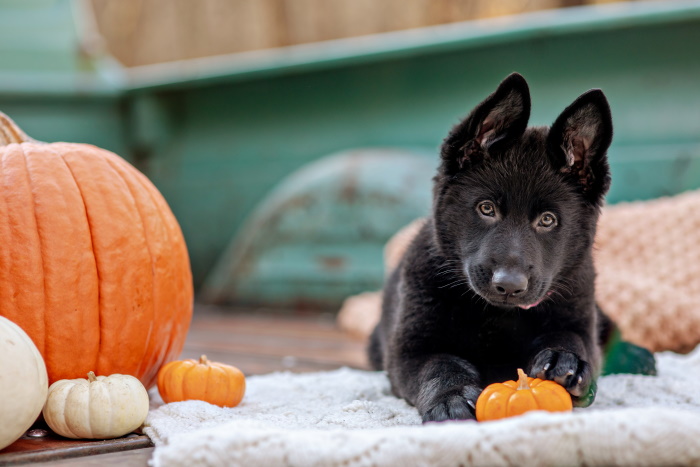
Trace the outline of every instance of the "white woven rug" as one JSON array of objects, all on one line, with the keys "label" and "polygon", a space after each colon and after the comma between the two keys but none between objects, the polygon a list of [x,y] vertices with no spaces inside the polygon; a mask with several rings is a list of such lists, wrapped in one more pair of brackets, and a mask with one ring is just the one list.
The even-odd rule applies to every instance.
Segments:
[{"label": "white woven rug", "polygon": [[309,374],[276,373],[248,378],[247,394],[237,408],[224,409],[199,401],[174,403],[151,409],[143,430],[156,444],[152,463],[156,466],[226,465],[239,466],[411,466],[530,465],[534,466],[589,465],[700,465],[700,352],[700,347],[686,356],[666,352],[657,354],[658,377],[617,375],[600,378],[597,400],[591,407],[564,414],[535,413],[495,422],[454,422],[422,425],[415,409],[391,395],[386,374],[347,369]]}]

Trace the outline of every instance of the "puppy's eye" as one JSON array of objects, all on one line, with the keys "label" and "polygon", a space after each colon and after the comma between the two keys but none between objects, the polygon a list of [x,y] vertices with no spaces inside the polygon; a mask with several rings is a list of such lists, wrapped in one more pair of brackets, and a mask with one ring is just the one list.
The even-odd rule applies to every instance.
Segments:
[{"label": "puppy's eye", "polygon": [[477,208],[478,210],[481,215],[488,217],[495,217],[496,213],[495,205],[491,202],[487,201],[485,201],[478,204]]},{"label": "puppy's eye", "polygon": [[545,212],[540,218],[538,225],[539,227],[550,228],[551,228],[557,225],[557,219],[555,215],[549,212]]}]

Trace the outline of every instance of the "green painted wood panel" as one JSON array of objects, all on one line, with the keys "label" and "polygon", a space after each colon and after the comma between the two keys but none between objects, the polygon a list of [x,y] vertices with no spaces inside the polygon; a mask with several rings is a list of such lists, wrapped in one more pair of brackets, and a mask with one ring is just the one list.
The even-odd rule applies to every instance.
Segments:
[{"label": "green painted wood panel", "polygon": [[42,141],[53,142],[58,141],[77,142],[91,144],[111,150],[133,163],[134,158],[121,109],[122,104],[118,99],[88,98],[40,98],[30,99],[26,97],[19,98],[0,94],[0,110],[11,116],[28,135]]},{"label": "green painted wood panel", "polygon": [[[87,142],[111,149],[135,163],[161,189],[182,226],[189,247],[196,285],[201,283],[265,197],[289,174],[327,155],[354,148],[379,147],[420,147],[433,154],[449,128],[512,71],[520,71],[531,84],[533,107],[531,124],[549,124],[580,92],[600,86],[610,98],[615,125],[615,138],[610,153],[614,179],[609,201],[657,197],[700,186],[700,63],[697,46],[700,42],[700,4],[680,1],[644,2],[536,13],[497,20],[459,24],[297,47],[284,52],[268,51],[128,70],[115,68],[104,61],[81,62],[78,29],[68,0],[33,0],[0,5],[0,62],[0,106],[37,139]],[[11,31],[28,38],[25,44],[17,41]],[[18,33],[16,24],[31,25]],[[310,279],[308,288],[319,287]]]},{"label": "green painted wood panel", "polygon": [[671,169],[681,164],[697,167],[700,126],[700,62],[695,48],[676,44],[700,44],[700,21],[685,24],[609,30],[553,37],[538,37],[477,48],[392,59],[387,61],[224,84],[163,92],[163,99],[177,101],[181,114],[174,139],[155,149],[148,161],[148,173],[169,199],[182,224],[192,252],[195,276],[200,278],[211,268],[226,244],[261,200],[286,174],[324,155],[350,148],[375,146],[436,148],[450,127],[493,89],[504,76],[517,69],[531,82],[534,124],[548,124],[583,91],[600,86],[610,98],[615,124],[615,140],[610,152],[615,177],[609,201],[654,197],[698,186],[699,181]]}]

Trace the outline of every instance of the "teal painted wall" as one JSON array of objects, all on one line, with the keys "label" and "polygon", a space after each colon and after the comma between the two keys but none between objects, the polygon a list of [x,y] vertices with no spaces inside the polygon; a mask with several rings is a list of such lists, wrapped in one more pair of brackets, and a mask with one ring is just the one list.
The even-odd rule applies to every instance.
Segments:
[{"label": "teal painted wall", "polygon": [[676,47],[680,44],[700,44],[700,22],[669,27],[612,30],[555,38],[539,38],[472,49],[421,55],[309,73],[300,73],[163,93],[162,98],[177,103],[179,119],[174,129],[174,138],[148,156],[146,171],[163,191],[181,222],[192,251],[195,276],[201,278],[217,259],[225,245],[262,199],[286,174],[324,155],[350,148],[373,146],[436,148],[451,126],[489,93],[508,72],[519,70],[531,84],[533,107],[531,124],[548,124],[582,92],[600,86],[610,98],[615,124],[615,140],[610,152],[614,179],[609,201],[657,197],[700,186],[700,61],[694,47]]},{"label": "teal painted wall", "polygon": [[[585,90],[600,86],[611,100],[616,136],[610,152],[614,179],[609,201],[651,198],[700,187],[700,62],[696,45],[700,43],[700,6],[696,3],[670,1],[546,12],[509,19],[461,24],[295,48],[288,55],[273,51],[195,61],[185,66],[168,65],[118,71],[99,61],[85,61],[76,48],[80,37],[69,27],[47,30],[59,38],[31,41],[33,58],[17,53],[22,41],[12,40],[0,27],[0,108],[14,118],[30,135],[45,141],[63,140],[93,143],[121,154],[146,173],[162,191],[181,224],[189,247],[196,285],[201,284],[227,246],[269,192],[288,174],[328,154],[359,147],[421,147],[434,152],[447,131],[510,72],[519,70],[530,82],[533,102],[531,124],[549,124],[564,107]],[[35,13],[67,23],[73,21],[68,2],[13,2],[27,11],[13,20],[0,9],[0,24],[24,22]],[[41,63],[47,53],[52,59]]]}]

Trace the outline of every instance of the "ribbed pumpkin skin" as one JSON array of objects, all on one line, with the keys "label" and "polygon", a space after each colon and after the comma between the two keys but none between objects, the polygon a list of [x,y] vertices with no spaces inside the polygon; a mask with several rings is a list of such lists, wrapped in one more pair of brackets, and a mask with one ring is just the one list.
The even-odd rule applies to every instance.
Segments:
[{"label": "ribbed pumpkin skin", "polygon": [[223,407],[234,407],[239,404],[245,393],[246,384],[244,374],[235,367],[220,363],[208,361],[204,355],[198,361],[191,359],[171,362],[162,367],[158,375],[158,388],[161,396],[166,403],[190,400],[200,400]]},{"label": "ribbed pumpkin skin", "polygon": [[90,371],[87,379],[59,380],[50,386],[43,412],[45,421],[53,431],[62,436],[75,439],[109,439],[122,436],[138,428],[144,422],[149,410],[149,396],[142,384],[134,376],[117,374],[106,376],[96,376]]},{"label": "ribbed pumpkin skin", "polygon": [[76,379],[93,370],[100,374],[127,374],[135,376],[148,388],[154,384],[159,367],[179,356],[190,323],[193,303],[192,281],[187,250],[178,224],[162,196],[146,177],[117,155],[93,146],[80,144],[23,142],[0,146],[0,305],[0,313],[21,326],[32,339],[44,358],[51,383],[61,379]]},{"label": "ribbed pumpkin skin", "polygon": [[518,389],[520,381],[509,381],[502,383],[495,383],[487,386],[477,400],[476,409],[476,417],[478,421],[496,420],[519,415],[529,411],[540,410],[555,412],[572,410],[572,400],[568,392],[560,385],[553,381],[527,377],[527,384],[530,388]]}]

